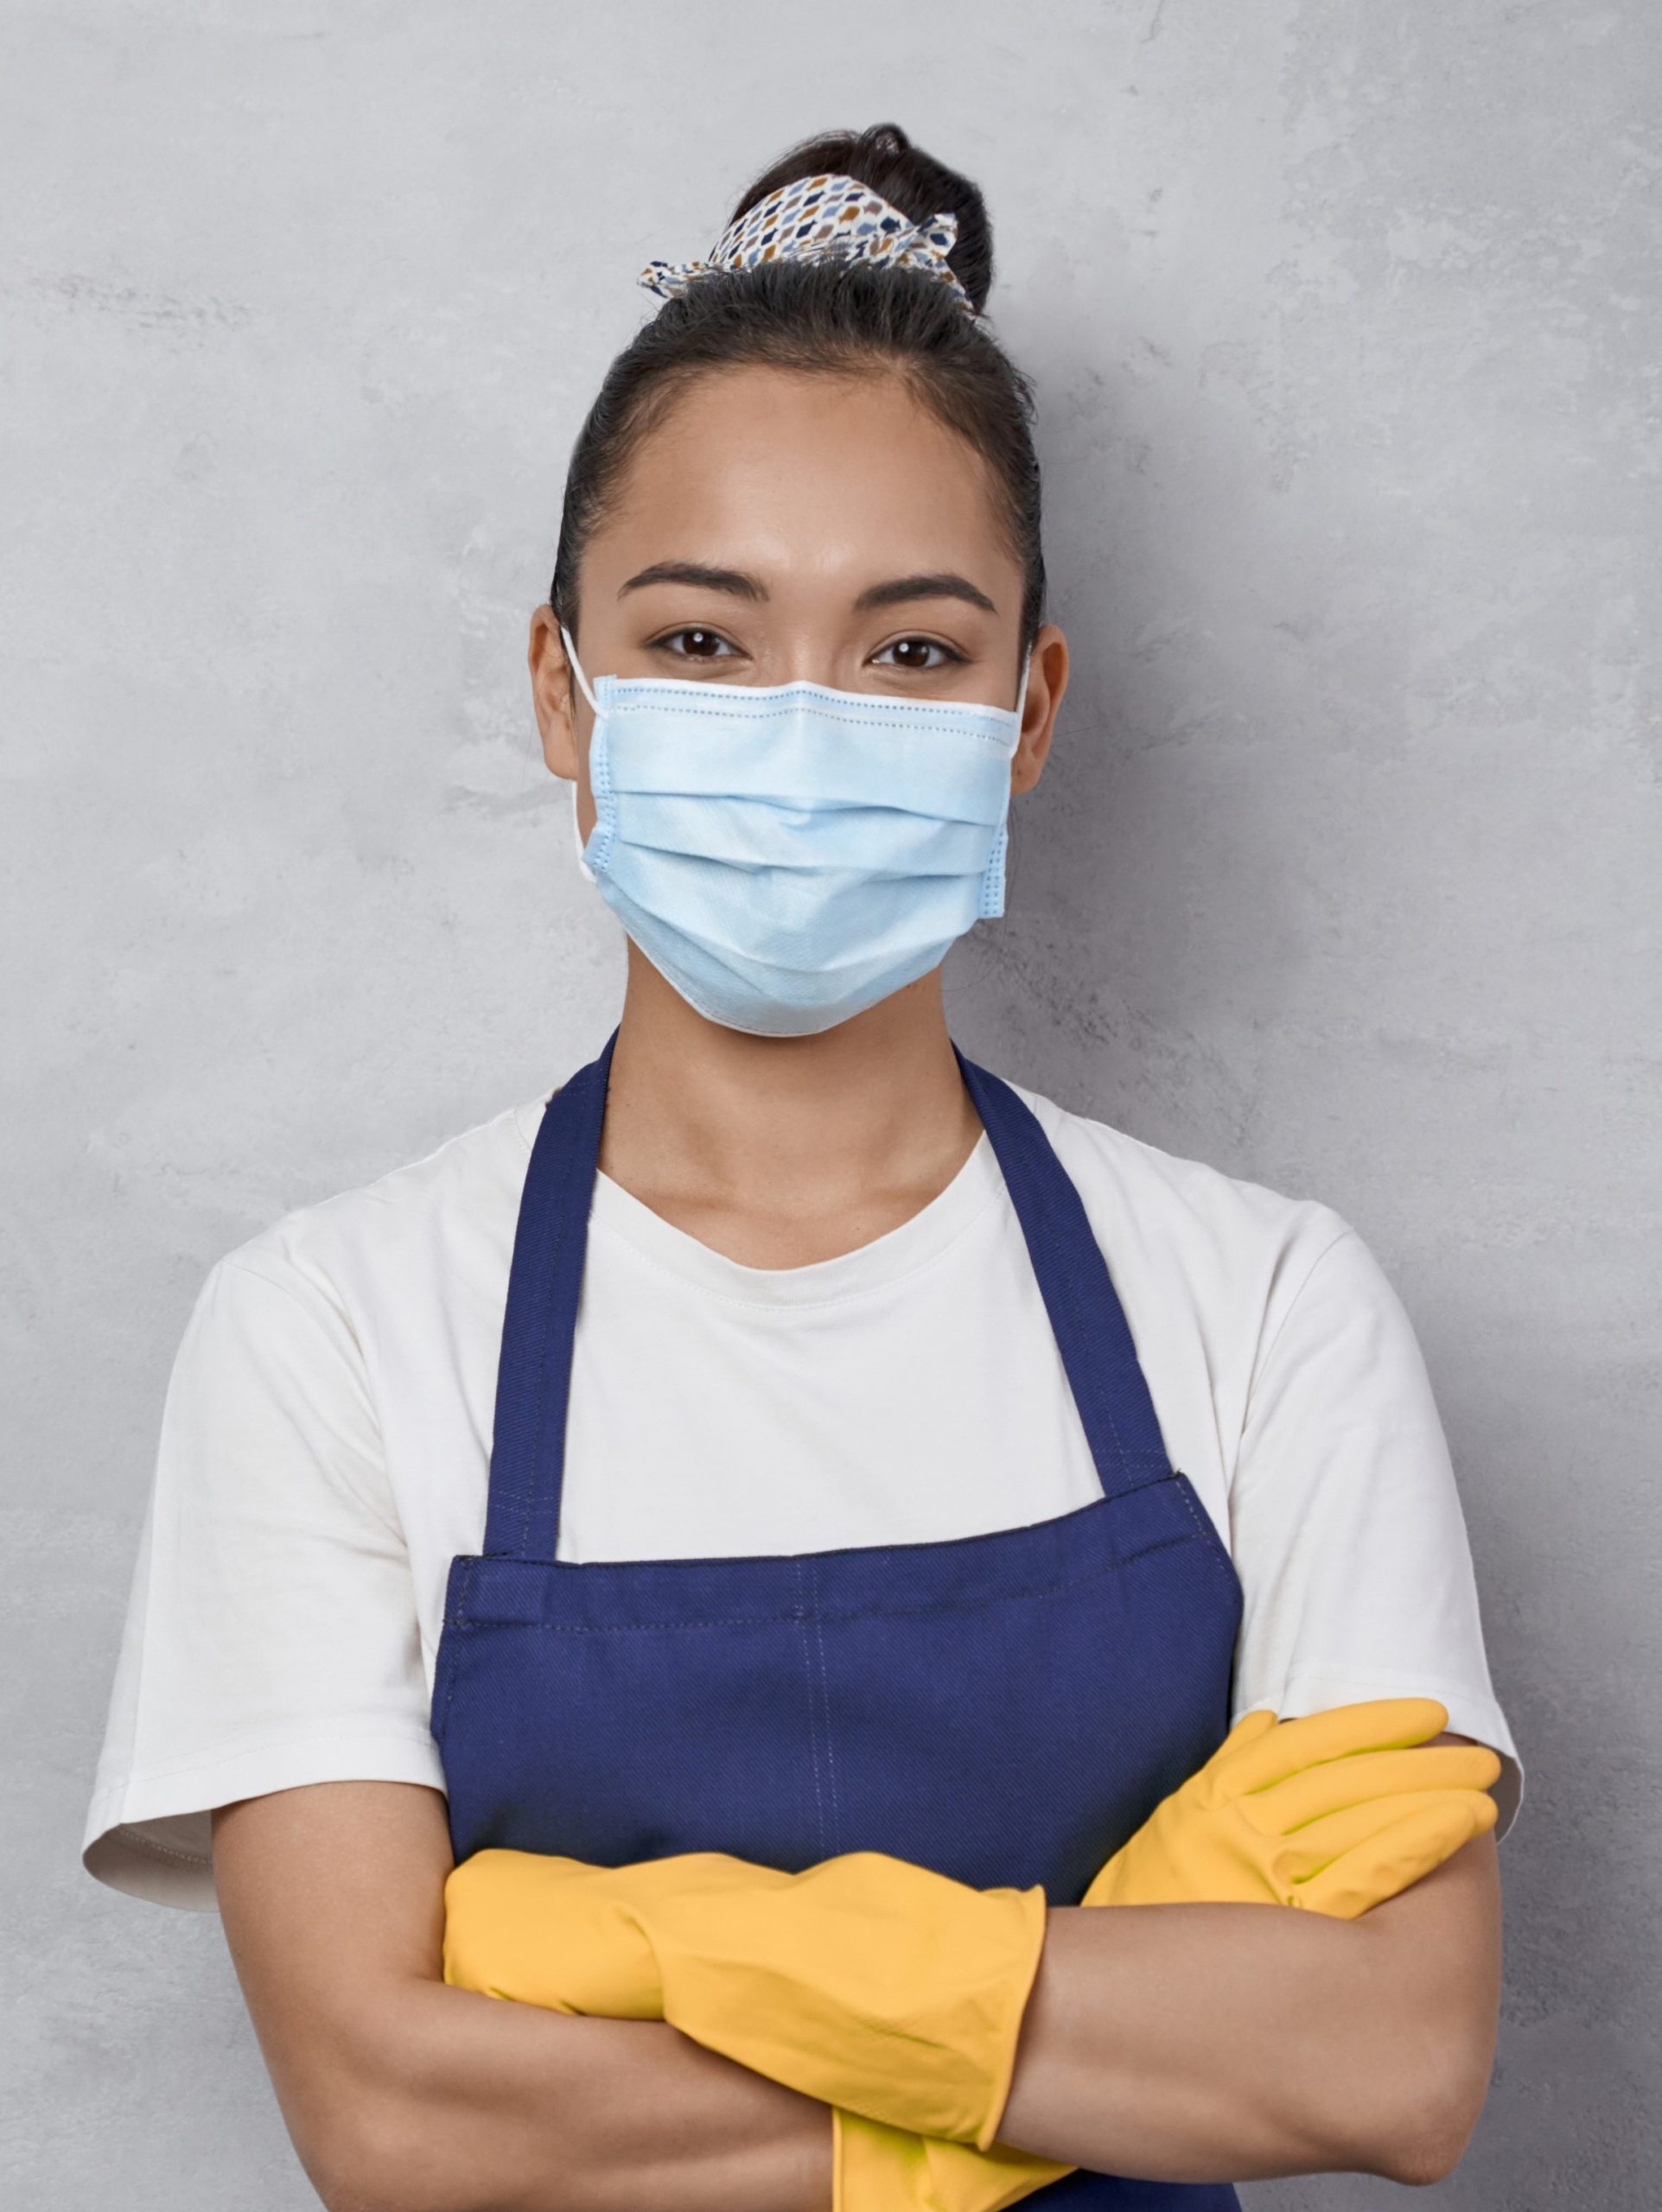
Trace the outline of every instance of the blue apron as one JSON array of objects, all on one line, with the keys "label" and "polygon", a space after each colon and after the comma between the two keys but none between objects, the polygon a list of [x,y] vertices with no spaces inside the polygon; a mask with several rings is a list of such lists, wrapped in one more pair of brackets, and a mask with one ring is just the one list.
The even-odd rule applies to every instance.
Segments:
[{"label": "blue apron", "polygon": [[[556,1560],[573,1341],[614,1033],[602,1052],[546,1103],[521,1198],[502,1334],[484,1552],[452,1560],[430,1721],[443,1759],[455,1859],[494,1846],[612,1865],[711,1849],[793,1872],[854,1849],[889,1853],[979,1887],[1042,1885],[1051,1904],[1070,1904],[1163,1797],[1205,1763],[1224,1737],[1242,1592],[1231,1560],[1184,1475],[1172,1471],[1126,1321],[1079,1196],[1033,1114],[1007,1084],[958,1056],[959,1066],[1008,1185],[1103,1489],[1098,1500],[1054,1518],[969,1537],[798,1554],[578,1563]],[[1232,2187],[1135,2181],[1078,2170],[1025,2200],[1061,2212],[1222,2212],[1239,2204]]]}]

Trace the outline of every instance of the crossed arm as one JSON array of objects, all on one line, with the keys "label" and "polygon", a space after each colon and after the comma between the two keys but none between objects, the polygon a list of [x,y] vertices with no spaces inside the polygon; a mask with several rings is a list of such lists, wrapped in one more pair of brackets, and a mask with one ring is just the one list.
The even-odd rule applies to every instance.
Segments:
[{"label": "crossed arm", "polygon": [[[228,1942],[283,2111],[302,2161],[329,2212],[830,2212],[831,2131],[827,2107],[708,2050],[664,2023],[575,2017],[497,2001],[443,1982],[443,1880],[453,1865],[442,1796],[414,1784],[339,1782],[284,1791],[220,1808],[213,1818],[215,1874]],[[1350,2169],[1427,2183],[1451,2169],[1476,2121],[1492,2060],[1500,1980],[1498,1884],[1493,1838],[1481,1836],[1413,1889],[1354,1923],[1233,1904],[1052,1910],[999,2139],[1045,2158],[1158,2178],[1205,2180]]]}]

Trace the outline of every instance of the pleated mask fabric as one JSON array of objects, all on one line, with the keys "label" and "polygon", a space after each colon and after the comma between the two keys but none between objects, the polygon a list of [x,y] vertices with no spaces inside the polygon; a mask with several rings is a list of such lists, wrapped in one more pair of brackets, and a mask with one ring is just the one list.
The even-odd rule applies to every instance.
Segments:
[{"label": "pleated mask fabric", "polygon": [[1028,670],[1016,708],[846,692],[806,681],[761,688],[656,678],[584,677],[567,636],[573,671],[595,715],[589,771],[598,819],[580,855],[583,868],[638,946],[697,1011],[724,1026],[757,1035],[810,1035],[834,1027],[932,969],[974,922],[1003,913],[1010,761],[1018,743]]}]

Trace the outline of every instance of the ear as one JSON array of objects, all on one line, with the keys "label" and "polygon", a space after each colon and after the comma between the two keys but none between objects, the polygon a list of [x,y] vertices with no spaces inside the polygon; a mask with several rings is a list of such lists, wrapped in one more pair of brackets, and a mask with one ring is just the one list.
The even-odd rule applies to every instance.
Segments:
[{"label": "ear", "polygon": [[1022,795],[1035,785],[1045,766],[1058,711],[1067,685],[1070,663],[1066,638],[1058,626],[1048,622],[1041,626],[1032,649],[1021,736],[1010,769],[1012,795]]},{"label": "ear", "polygon": [[577,781],[594,717],[576,687],[560,634],[558,620],[549,603],[538,606],[532,615],[527,655],[534,706],[545,763],[553,775]]}]

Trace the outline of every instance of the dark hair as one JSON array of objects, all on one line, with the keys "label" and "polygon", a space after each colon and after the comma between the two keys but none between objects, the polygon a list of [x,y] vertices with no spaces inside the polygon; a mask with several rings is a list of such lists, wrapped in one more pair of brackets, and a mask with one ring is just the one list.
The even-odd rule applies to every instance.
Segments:
[{"label": "dark hair", "polygon": [[701,274],[666,302],[612,364],[574,445],[567,480],[550,603],[575,633],[578,569],[585,547],[636,448],[690,384],[710,369],[747,364],[844,373],[889,370],[901,374],[936,417],[966,440],[988,462],[1006,532],[1025,573],[1020,642],[1029,646],[1043,617],[1045,574],[1041,547],[1040,474],[1031,436],[1033,389],[979,319],[993,276],[990,228],[982,195],[974,184],[914,146],[899,126],[885,123],[857,134],[831,133],[799,144],[757,179],[737,204],[735,219],[780,185],[821,172],[851,175],[918,221],[948,209],[958,219],[950,264],[978,312],[967,315],[949,288],[930,274],[851,259],[775,260],[746,270]]}]

